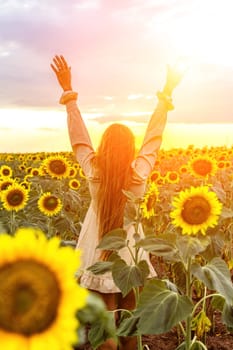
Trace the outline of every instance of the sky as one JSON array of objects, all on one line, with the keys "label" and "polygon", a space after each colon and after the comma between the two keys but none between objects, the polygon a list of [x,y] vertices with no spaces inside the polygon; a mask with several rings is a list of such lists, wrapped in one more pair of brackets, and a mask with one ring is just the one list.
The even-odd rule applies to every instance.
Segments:
[{"label": "sky", "polygon": [[[212,133],[212,140],[216,140],[216,136],[222,143],[230,139],[228,123],[233,123],[233,47],[232,43],[233,23],[232,19],[233,7],[233,0],[44,0],[0,0],[0,152],[55,150],[69,149],[65,108],[58,103],[62,91],[50,66],[54,54],[63,54],[71,66],[73,89],[79,92],[79,107],[93,137],[96,141],[105,126],[112,122],[119,121],[130,125],[138,135],[144,130],[149,117],[156,105],[156,92],[162,89],[166,76],[167,65],[180,64],[188,67],[182,81],[173,94],[175,110],[169,113],[168,121],[169,147],[175,145],[181,138],[184,124],[195,125],[196,135],[185,142],[199,142],[197,136],[207,132]],[[215,125],[215,132],[203,126],[208,124]],[[179,124],[180,128],[173,128],[176,134],[172,135],[172,123]],[[225,128],[219,130],[219,123],[225,123]],[[203,141],[207,142],[205,136],[201,136]]]}]

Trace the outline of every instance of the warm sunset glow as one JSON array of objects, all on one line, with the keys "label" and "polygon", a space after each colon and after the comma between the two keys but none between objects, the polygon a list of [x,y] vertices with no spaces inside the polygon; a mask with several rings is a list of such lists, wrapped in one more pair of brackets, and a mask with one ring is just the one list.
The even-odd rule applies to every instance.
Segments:
[{"label": "warm sunset glow", "polygon": [[28,130],[40,128],[62,128],[66,127],[66,117],[63,111],[60,112],[56,111],[43,110],[43,109],[39,110],[25,109],[0,109],[0,115],[5,117],[1,119],[1,128],[10,128]]},{"label": "warm sunset glow", "polygon": [[[199,0],[194,3],[190,12],[181,18],[178,16],[171,22],[170,35],[171,41],[173,44],[174,50],[182,56],[186,56],[195,62],[196,61],[200,61],[212,64],[229,65],[233,68],[233,47],[230,43],[232,15],[233,11],[233,3],[231,0],[215,1],[209,0],[201,1]],[[228,32],[229,38],[225,37]]]},{"label": "warm sunset glow", "polygon": [[[66,113],[63,111],[44,111],[22,110],[17,113],[13,110],[4,112],[7,117],[4,120],[4,127],[0,127],[0,152],[17,152],[58,151],[66,150],[71,151],[71,149],[66,122]],[[168,121],[163,137],[162,148],[167,149],[182,147],[187,147],[192,143],[197,147],[212,146],[219,146],[224,145],[228,147],[232,147],[233,124],[203,124],[172,123]],[[94,119],[98,117],[98,113],[88,114],[83,113],[83,117],[87,125],[94,148],[97,148],[104,130],[113,122],[106,122],[100,123]],[[125,112],[118,121],[128,126],[133,132],[135,136],[136,146],[137,150],[141,146],[147,125],[146,121],[141,123],[130,119],[131,114]],[[143,114],[139,112],[135,113],[135,119]],[[151,117],[149,111],[146,118]],[[1,115],[4,113],[0,110]]]},{"label": "warm sunset glow", "polygon": [[74,2],[61,1],[56,3],[56,9],[50,1],[6,0],[0,4],[0,12],[2,16],[0,54],[0,77],[2,89],[0,96],[0,152],[21,152],[41,150],[60,151],[64,149],[71,149],[68,136],[66,108],[58,103],[62,92],[50,66],[53,55],[63,54],[71,67],[73,89],[78,92],[78,106],[96,147],[104,129],[111,123],[119,122],[128,125],[135,133],[138,146],[142,140],[148,121],[157,104],[157,92],[162,90],[165,81],[167,65],[174,65],[186,74],[172,96],[174,109],[168,113],[168,122],[163,139],[162,147],[185,147],[190,143],[197,146],[222,144],[231,146],[233,119],[233,46],[230,41],[233,30],[233,0],[155,0],[119,1],[81,0]]}]

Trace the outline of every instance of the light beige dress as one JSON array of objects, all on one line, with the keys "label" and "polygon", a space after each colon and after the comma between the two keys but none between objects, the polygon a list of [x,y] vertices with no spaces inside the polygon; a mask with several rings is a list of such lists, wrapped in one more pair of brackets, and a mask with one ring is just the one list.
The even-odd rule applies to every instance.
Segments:
[{"label": "light beige dress", "polygon": [[[104,293],[111,293],[120,292],[113,279],[110,271],[102,275],[95,275],[86,269],[91,265],[98,261],[101,251],[95,247],[98,245],[98,224],[96,212],[97,203],[96,196],[99,184],[98,178],[95,176],[91,161],[95,155],[89,135],[76,103],[76,101],[72,100],[66,104],[69,135],[72,146],[78,146],[75,156],[81,167],[88,181],[91,198],[91,202],[83,223],[76,248],[81,250],[82,254],[82,261],[81,268],[78,272],[80,279],[80,285],[86,288]],[[147,128],[142,146],[131,166],[133,171],[132,180],[132,185],[128,190],[138,196],[143,196],[145,189],[147,178],[152,170],[161,144],[163,131],[166,123],[167,115],[166,105],[163,101],[159,101],[157,106],[151,117]],[[127,231],[127,238],[132,248],[135,242],[133,236],[135,232],[134,226],[132,224],[123,228]],[[156,272],[150,262],[148,253],[143,251],[141,255],[141,259],[145,259],[148,263],[150,270],[150,276],[156,276]],[[123,248],[118,253],[128,264],[132,263],[128,248]],[[143,238],[143,230],[140,226],[140,234]]]}]

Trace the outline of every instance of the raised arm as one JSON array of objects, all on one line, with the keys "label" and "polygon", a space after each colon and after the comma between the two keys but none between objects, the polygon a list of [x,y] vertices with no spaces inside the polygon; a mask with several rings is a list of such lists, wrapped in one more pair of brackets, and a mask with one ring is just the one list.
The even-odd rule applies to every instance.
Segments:
[{"label": "raised arm", "polygon": [[159,149],[161,145],[163,132],[166,124],[167,118],[167,112],[173,109],[172,98],[171,98],[174,88],[178,85],[181,80],[183,74],[176,67],[167,66],[167,74],[166,81],[164,87],[162,91],[157,93],[158,100],[158,104],[151,117],[148,124],[142,146],[135,161],[135,165],[134,165],[136,172],[142,180],[146,180],[153,168],[156,160]]},{"label": "raised arm", "polygon": [[67,122],[69,134],[70,141],[75,155],[77,160],[80,164],[85,174],[89,172],[90,160],[94,157],[94,152],[91,140],[89,134],[76,103],[77,98],[78,94],[72,90],[72,86],[71,81],[72,81],[71,70],[63,56],[56,55],[53,59],[53,63],[50,65],[56,76],[59,84],[63,90],[63,93],[60,99],[59,103],[66,105],[67,115]]}]

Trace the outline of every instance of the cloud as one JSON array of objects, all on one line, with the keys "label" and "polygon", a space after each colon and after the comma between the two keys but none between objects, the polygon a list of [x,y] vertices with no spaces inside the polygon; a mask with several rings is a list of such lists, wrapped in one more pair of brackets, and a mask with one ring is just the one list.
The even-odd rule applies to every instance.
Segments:
[{"label": "cloud", "polygon": [[[138,108],[147,112],[153,109],[153,100],[146,101],[145,96],[155,94],[165,81],[166,65],[175,59],[171,39],[176,37],[175,25],[188,19],[191,12],[196,10],[196,1],[174,0],[121,0],[117,1],[101,0],[6,0],[0,3],[0,40],[0,62],[1,66],[0,75],[1,84],[0,91],[0,103],[2,107],[46,107],[57,108],[61,91],[49,66],[53,55],[63,53],[72,67],[74,89],[78,89],[80,105],[85,114],[94,109],[104,114],[119,115],[130,110],[134,111]],[[188,113],[190,120],[218,120],[221,113],[224,121],[232,121],[232,102],[229,96],[233,86],[233,73],[232,68],[215,65],[199,65],[192,76],[188,76],[183,84],[175,94],[175,104],[180,113],[172,112],[178,122],[186,120]],[[127,96],[141,93],[144,97],[133,101],[134,105],[127,104]],[[191,29],[181,27],[184,34]],[[113,100],[107,99],[106,96],[114,96]]]}]

